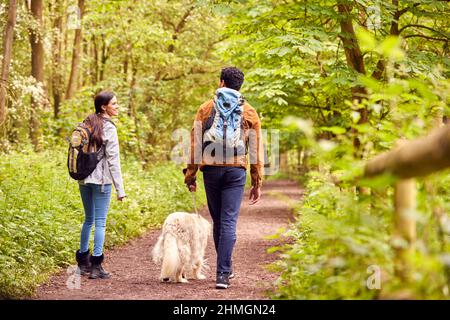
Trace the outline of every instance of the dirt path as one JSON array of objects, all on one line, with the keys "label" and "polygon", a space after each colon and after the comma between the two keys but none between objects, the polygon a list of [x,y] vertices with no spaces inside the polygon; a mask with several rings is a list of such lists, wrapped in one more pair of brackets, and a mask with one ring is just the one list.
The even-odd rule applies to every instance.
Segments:
[{"label": "dirt path", "polygon": [[[278,276],[263,267],[277,258],[276,254],[269,254],[265,251],[270,247],[279,244],[279,240],[269,240],[264,238],[274,233],[280,228],[287,226],[292,210],[287,199],[296,200],[300,199],[302,191],[293,181],[267,181],[262,190],[262,198],[258,204],[253,206],[247,204],[248,194],[247,190],[242,206],[238,223],[237,240],[233,256],[233,263],[236,276],[232,281],[229,290],[215,290],[215,278],[216,256],[211,235],[206,254],[211,269],[206,274],[207,280],[191,280],[186,284],[174,284],[158,282],[159,268],[152,262],[150,252],[159,234],[159,230],[152,230],[122,246],[105,252],[105,269],[112,273],[112,278],[107,280],[92,280],[82,276],[79,289],[69,289],[66,284],[69,275],[64,270],[52,277],[48,283],[41,286],[36,293],[36,299],[90,299],[94,300],[103,299],[184,299],[193,300],[216,299],[266,299],[265,292],[272,287],[272,283]],[[199,212],[210,221],[209,213],[206,207]]]}]

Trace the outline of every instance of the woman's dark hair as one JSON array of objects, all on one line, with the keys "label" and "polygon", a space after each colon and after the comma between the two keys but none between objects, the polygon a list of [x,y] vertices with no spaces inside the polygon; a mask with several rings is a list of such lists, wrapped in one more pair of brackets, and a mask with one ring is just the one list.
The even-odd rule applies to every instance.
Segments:
[{"label": "woman's dark hair", "polygon": [[103,119],[102,113],[104,113],[101,107],[109,104],[109,103],[115,96],[114,92],[108,91],[102,91],[96,95],[94,99],[95,113],[90,114],[85,120],[84,123],[92,128],[91,139],[95,144],[98,149],[103,143]]},{"label": "woman's dark hair", "polygon": [[242,71],[235,67],[226,67],[228,68],[223,68],[221,72],[220,80],[224,80],[226,88],[230,88],[239,91],[244,81],[244,75]]}]

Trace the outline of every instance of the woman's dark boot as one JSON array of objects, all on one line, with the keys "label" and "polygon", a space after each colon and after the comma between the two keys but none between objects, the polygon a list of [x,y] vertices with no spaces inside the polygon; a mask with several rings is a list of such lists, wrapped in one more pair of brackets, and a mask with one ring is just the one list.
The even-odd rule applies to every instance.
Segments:
[{"label": "woman's dark boot", "polygon": [[90,256],[90,254],[89,249],[87,252],[81,253],[80,250],[77,250],[76,253],[76,259],[78,266],[80,275],[86,275],[90,273],[91,269],[91,264],[89,260]]},{"label": "woman's dark boot", "polygon": [[103,269],[102,264],[102,263],[104,259],[104,255],[99,256],[90,256],[90,261],[92,266],[91,271],[89,278],[92,279],[98,279],[96,278],[106,279],[110,278],[110,273],[109,273]]}]

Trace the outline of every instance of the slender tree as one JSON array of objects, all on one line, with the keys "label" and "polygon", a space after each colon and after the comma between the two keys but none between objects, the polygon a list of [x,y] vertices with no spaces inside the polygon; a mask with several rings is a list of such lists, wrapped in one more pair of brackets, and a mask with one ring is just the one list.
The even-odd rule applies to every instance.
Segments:
[{"label": "slender tree", "polygon": [[[338,3],[338,10],[342,17],[340,21],[341,31],[340,37],[342,41],[346,58],[347,64],[352,69],[361,74],[365,74],[365,67],[363,57],[354,29],[351,14],[352,9],[351,4],[343,3]],[[353,88],[352,89],[352,93],[353,99],[360,100],[362,95],[366,95],[366,90],[363,88],[358,86]],[[363,123],[367,121],[367,115],[363,113],[362,117],[364,119]]]},{"label": "slender tree", "polygon": [[64,93],[63,60],[63,35],[64,31],[63,26],[63,16],[65,4],[65,1],[56,1],[53,3],[55,14],[55,18],[53,22],[53,28],[55,33],[53,38],[52,47],[52,57],[53,61],[52,66],[52,71],[51,82],[53,99],[54,117],[58,118],[60,110],[60,105],[63,98]]},{"label": "slender tree", "polygon": [[9,74],[9,68],[11,60],[12,54],[13,37],[15,22],[16,24],[17,4],[17,0],[10,0],[9,3],[8,16],[8,20],[6,26],[4,35],[3,52],[3,59],[1,72],[0,87],[0,125],[5,121],[6,117],[6,98],[7,90],[6,90]]},{"label": "slender tree", "polygon": [[[36,23],[30,30],[31,60],[31,68],[32,66],[31,74],[35,79],[37,83],[43,85],[44,83],[44,50],[42,33],[43,31],[43,0],[31,0],[29,9]],[[36,150],[40,150],[39,141],[40,135],[39,110],[41,107],[41,101],[32,96],[32,106],[30,116],[30,122],[29,133],[32,143]]]},{"label": "slender tree", "polygon": [[[81,59],[82,47],[81,49],[82,39],[82,25],[81,22],[75,32],[74,44],[73,49],[71,70],[69,78],[68,85],[66,93],[66,99],[71,99],[75,93],[77,86],[78,77],[79,73],[79,67]],[[78,0],[79,17],[82,22],[84,12],[85,4],[85,0]]]}]

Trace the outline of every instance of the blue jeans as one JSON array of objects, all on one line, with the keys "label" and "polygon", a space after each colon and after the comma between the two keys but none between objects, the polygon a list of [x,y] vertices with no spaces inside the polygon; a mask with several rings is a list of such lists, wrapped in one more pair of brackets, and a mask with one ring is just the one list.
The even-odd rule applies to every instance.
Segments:
[{"label": "blue jeans", "polygon": [[246,178],[246,168],[236,167],[206,166],[202,168],[207,199],[208,206],[213,222],[213,234],[216,252],[217,252],[217,273],[229,273],[232,269],[232,254],[236,239],[236,233],[237,221],[244,190]]},{"label": "blue jeans", "polygon": [[105,236],[106,220],[110,202],[112,184],[104,184],[104,192],[101,192],[101,185],[88,183],[84,185],[79,185],[80,192],[85,212],[85,220],[83,224],[81,232],[80,249],[81,253],[87,252],[89,248],[89,241],[91,229],[95,221],[94,243],[93,256],[101,256],[102,254]]}]

